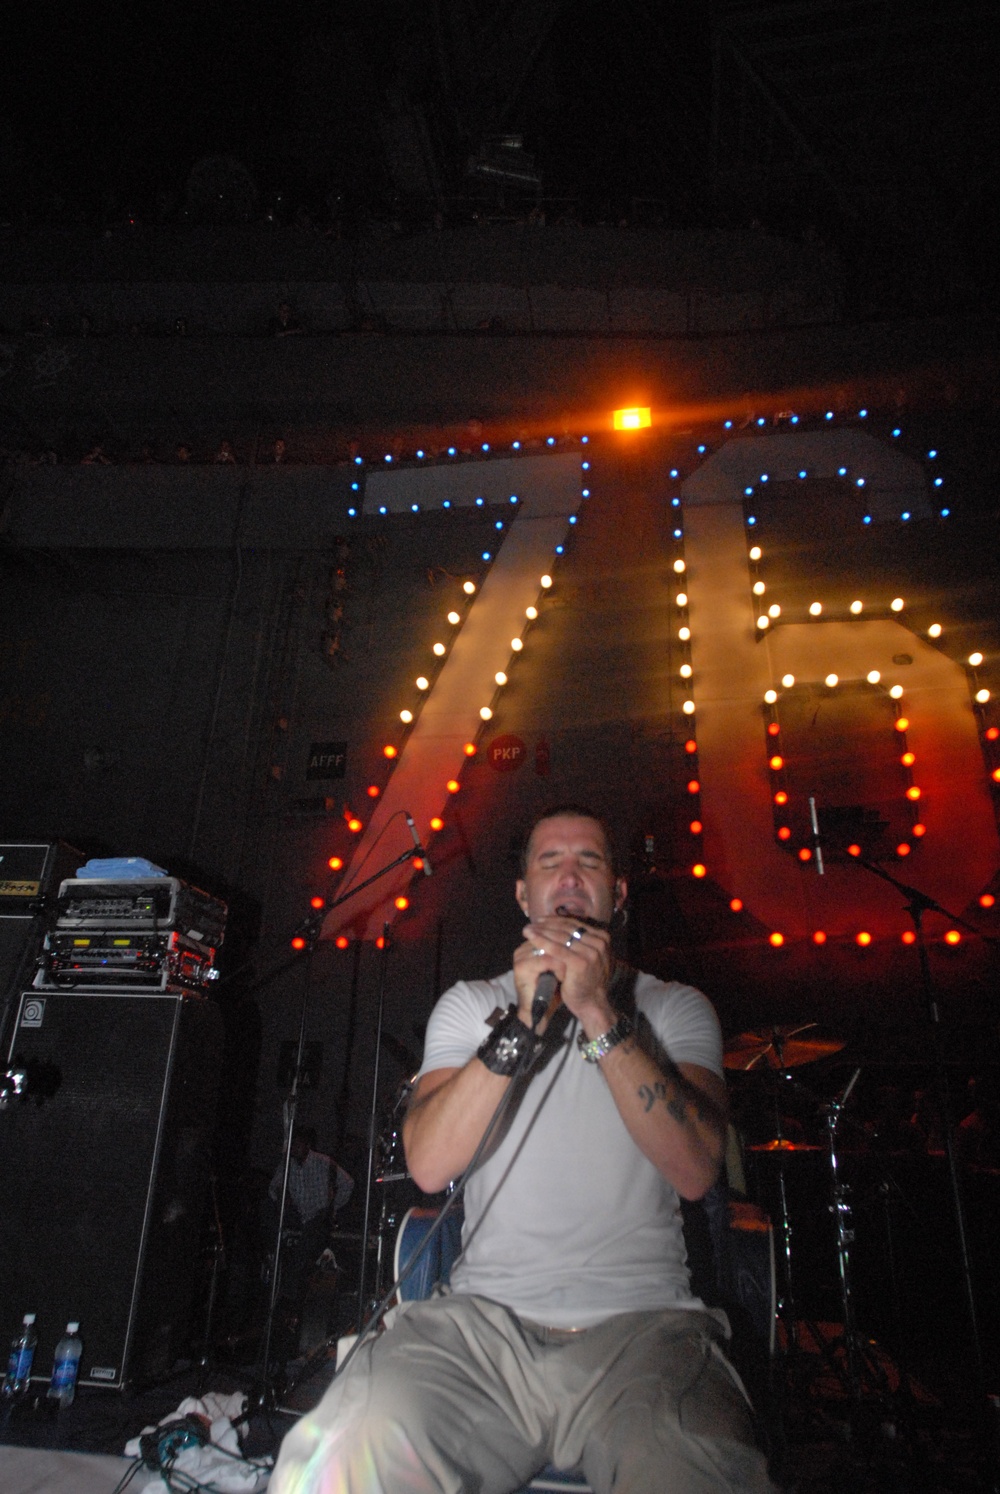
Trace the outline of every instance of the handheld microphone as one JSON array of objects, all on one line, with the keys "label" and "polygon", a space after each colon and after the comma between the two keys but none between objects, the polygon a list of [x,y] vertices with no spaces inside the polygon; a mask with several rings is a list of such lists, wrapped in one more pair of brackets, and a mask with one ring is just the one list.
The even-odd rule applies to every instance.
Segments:
[{"label": "handheld microphone", "polygon": [[403,811],[405,819],[410,831],[417,853],[421,860],[425,876],[431,876],[433,871],[426,851],[420,841],[413,818],[407,811]]},{"label": "handheld microphone", "polygon": [[537,1028],[538,1024],[547,1011],[551,1003],[557,994],[559,983],[554,973],[546,970],[540,974],[537,981],[531,1007],[531,1024],[533,1029]]}]

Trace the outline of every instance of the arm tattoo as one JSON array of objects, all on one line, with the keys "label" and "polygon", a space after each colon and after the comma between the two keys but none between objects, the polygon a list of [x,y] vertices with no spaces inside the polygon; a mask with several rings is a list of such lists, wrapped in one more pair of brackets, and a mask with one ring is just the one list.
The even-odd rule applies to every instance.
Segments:
[{"label": "arm tattoo", "polygon": [[665,1081],[656,1081],[652,1086],[642,1083],[637,1092],[647,1114],[658,1100],[663,1102],[673,1119],[680,1125],[684,1125],[688,1120],[689,1104],[697,1118],[703,1124],[709,1124],[713,1118],[712,1112],[698,1090],[688,1082],[675,1066],[671,1064],[668,1076],[675,1090],[671,1094]]}]

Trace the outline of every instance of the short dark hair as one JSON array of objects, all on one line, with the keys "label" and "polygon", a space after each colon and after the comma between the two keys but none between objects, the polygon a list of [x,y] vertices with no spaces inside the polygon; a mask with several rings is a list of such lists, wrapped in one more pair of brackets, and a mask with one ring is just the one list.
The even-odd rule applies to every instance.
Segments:
[{"label": "short dark hair", "polygon": [[530,843],[537,828],[550,819],[564,817],[589,819],[597,823],[602,830],[611,865],[612,876],[617,879],[622,873],[612,829],[606,818],[590,807],[576,802],[564,802],[548,808],[538,815],[525,832],[520,847],[518,859],[519,876],[522,880],[527,874]]}]

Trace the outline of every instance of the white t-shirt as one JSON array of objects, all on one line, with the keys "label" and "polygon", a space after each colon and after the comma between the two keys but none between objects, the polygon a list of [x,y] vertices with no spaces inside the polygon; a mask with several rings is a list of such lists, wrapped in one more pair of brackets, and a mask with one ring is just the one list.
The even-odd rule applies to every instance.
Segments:
[{"label": "white t-shirt", "polygon": [[[501,1143],[470,1180],[465,1193],[463,1252],[451,1275],[452,1289],[497,1300],[522,1316],[555,1328],[587,1327],[619,1312],[702,1306],[691,1294],[677,1193],[638,1149],[625,1128],[599,1066],[585,1061],[576,1046],[576,1020],[569,1024],[566,1043],[529,1082]],[[722,1044],[718,1021],[707,999],[694,988],[639,973],[634,998],[674,1063],[696,1063],[722,1076]],[[513,971],[491,980],[458,983],[441,997],[430,1018],[421,1073],[464,1066],[489,1033],[488,1016],[516,1001]]]}]

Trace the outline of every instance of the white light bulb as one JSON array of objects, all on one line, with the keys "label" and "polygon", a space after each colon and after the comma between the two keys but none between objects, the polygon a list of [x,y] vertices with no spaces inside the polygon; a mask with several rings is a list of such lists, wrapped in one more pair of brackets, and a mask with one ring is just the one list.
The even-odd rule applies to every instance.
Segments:
[{"label": "white light bulb", "polygon": [[766,588],[765,583],[758,581],[752,586],[752,591],[755,596],[760,596],[764,595]]},{"label": "white light bulb", "polygon": [[502,671],[498,671],[494,676],[496,685],[501,687],[506,685],[508,681],[507,675]]},{"label": "white light bulb", "polygon": [[433,651],[435,655],[439,657],[444,655],[446,651],[446,646],[442,643],[438,642],[433,645]]},{"label": "white light bulb", "polygon": [[674,573],[683,574],[686,569],[686,562],[682,559],[678,559],[673,564]]},{"label": "white light bulb", "polygon": [[978,703],[984,704],[990,700],[990,691],[984,688],[976,692],[975,698]]},{"label": "white light bulb", "polygon": [[890,604],[890,609],[894,612],[898,612],[902,611],[905,605],[904,599],[896,597]]},{"label": "white light bulb", "polygon": [[940,637],[942,633],[942,625],[938,623],[934,623],[929,626],[928,631],[929,636],[936,639]]},{"label": "white light bulb", "polygon": [[682,592],[677,594],[676,599],[676,605],[680,608],[686,607],[688,603],[688,598],[686,593]]},{"label": "white light bulb", "polygon": [[538,611],[536,607],[532,606],[528,606],[525,610],[525,615],[528,620],[536,620],[538,616]]},{"label": "white light bulb", "polygon": [[460,621],[460,614],[455,611],[450,611],[447,615],[447,621],[453,625],[457,625]]},{"label": "white light bulb", "polygon": [[775,704],[778,698],[777,691],[770,689],[765,692],[764,699],[765,703],[771,704]]},{"label": "white light bulb", "polygon": [[775,603],[770,606],[768,610],[768,614],[773,620],[780,616],[781,610],[780,605]]},{"label": "white light bulb", "polygon": [[898,700],[898,699],[902,698],[904,691],[902,686],[897,684],[891,687],[888,693],[892,699]]},{"label": "white light bulb", "polygon": [[423,676],[419,676],[415,681],[416,687],[420,690],[427,690],[429,687],[429,680]]},{"label": "white light bulb", "polygon": [[551,575],[545,574],[540,577],[540,584],[543,589],[549,589],[553,584]]},{"label": "white light bulb", "polygon": [[413,721],[413,714],[409,709],[404,709],[399,712],[400,720],[407,725]]},{"label": "white light bulb", "polygon": [[795,679],[794,675],[789,673],[784,675],[782,678],[781,683],[784,688],[792,688],[795,683]]},{"label": "white light bulb", "polygon": [[492,718],[493,712],[489,706],[485,706],[481,708],[479,713],[482,720],[487,721]]},{"label": "white light bulb", "polygon": [[881,678],[880,670],[872,670],[866,675],[867,682],[874,685],[880,682]]},{"label": "white light bulb", "polygon": [[516,637],[511,640],[511,649],[515,652],[520,652],[523,648],[523,639]]},{"label": "white light bulb", "polygon": [[753,546],[749,552],[750,561],[757,562],[762,558],[762,549],[758,546]]},{"label": "white light bulb", "polygon": [[691,665],[687,663],[680,665],[679,673],[682,678],[687,679],[691,677],[693,673],[693,670]]},{"label": "white light bulb", "polygon": [[974,652],[969,656],[968,661],[969,666],[976,668],[980,666],[983,662],[984,657],[982,653],[978,652]]},{"label": "white light bulb", "polygon": [[825,677],[825,683],[827,687],[832,688],[836,686],[839,682],[839,678],[837,674],[831,673]]},{"label": "white light bulb", "polygon": [[463,585],[463,591],[468,595],[473,595],[476,589],[474,582],[466,581]]},{"label": "white light bulb", "polygon": [[690,640],[691,634],[690,627],[684,626],[678,630],[678,636],[681,641],[686,642]]},{"label": "white light bulb", "polygon": [[682,706],[682,711],[689,716],[695,712],[695,704],[693,700],[685,700]]},{"label": "white light bulb", "polygon": [[819,602],[812,602],[809,607],[809,613],[813,616],[819,616],[822,612],[822,604]]},{"label": "white light bulb", "polygon": [[757,618],[756,625],[759,630],[766,630],[770,624],[770,620],[765,614]]},{"label": "white light bulb", "polygon": [[859,615],[863,609],[863,603],[859,600],[855,600],[850,605],[850,612],[855,615]]}]

